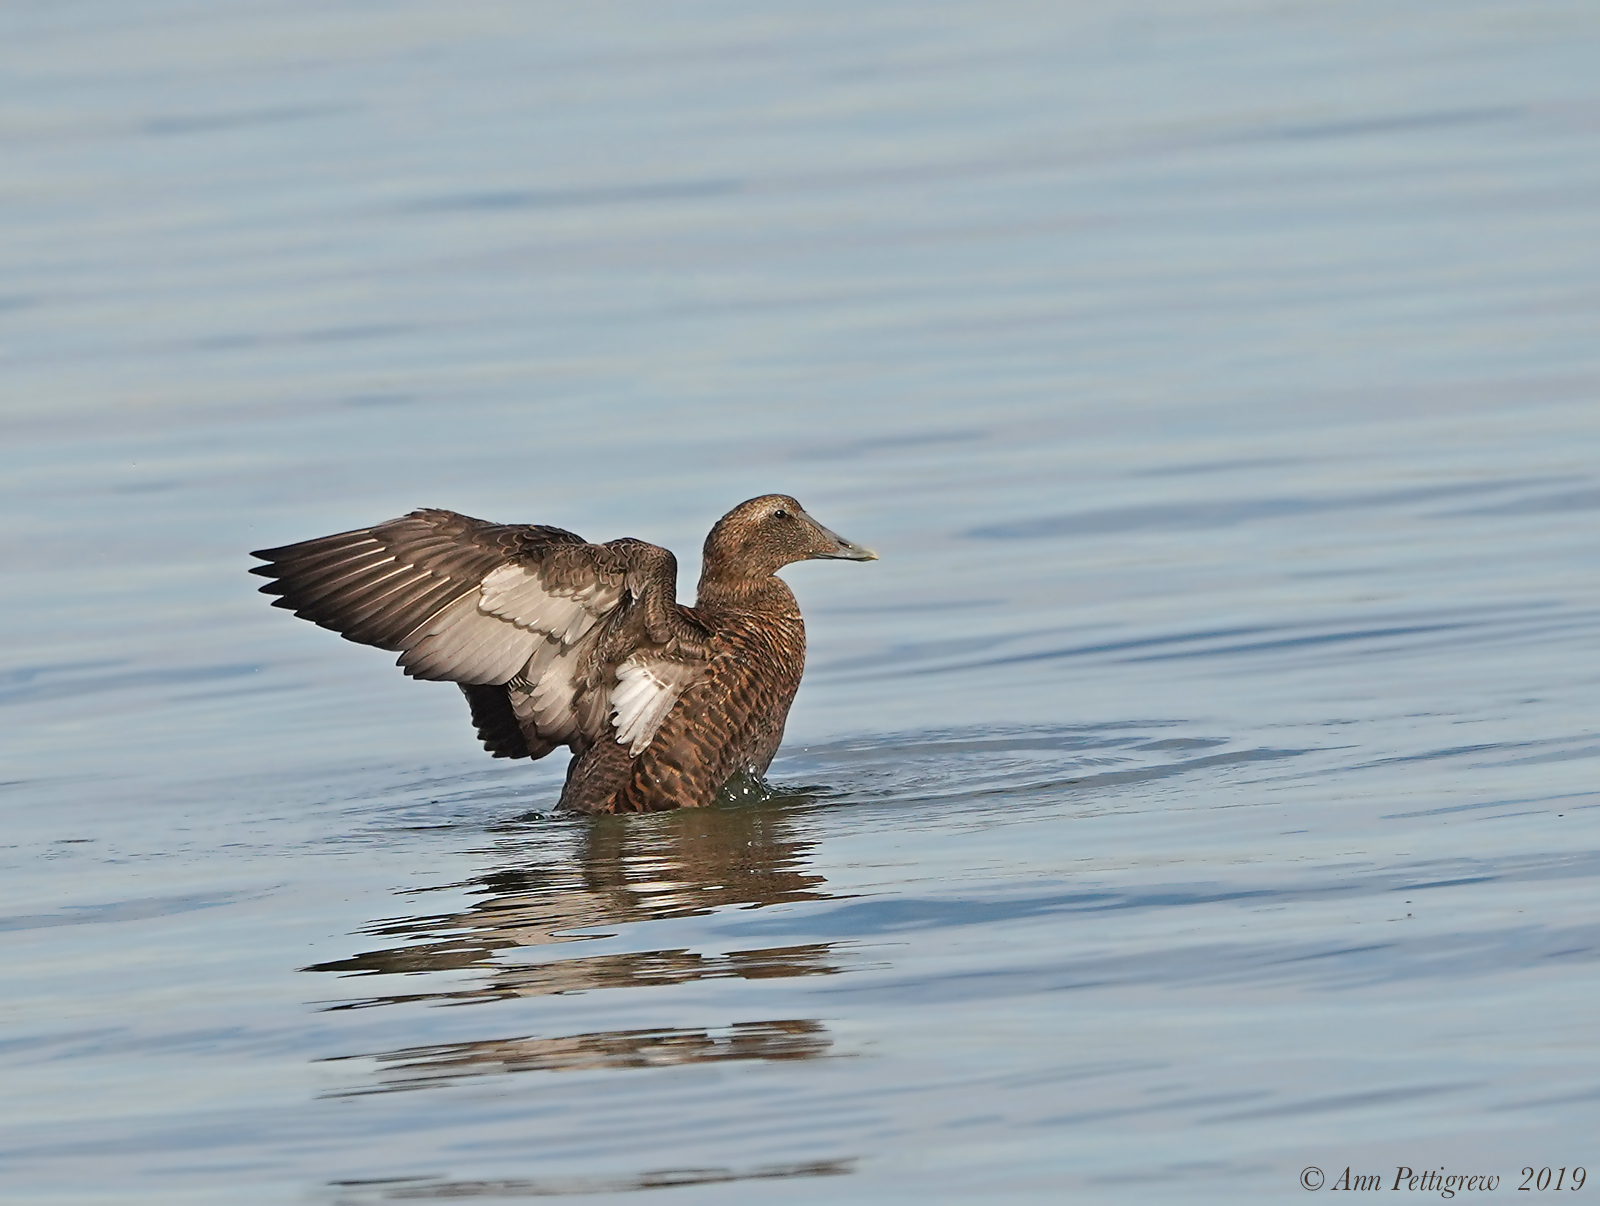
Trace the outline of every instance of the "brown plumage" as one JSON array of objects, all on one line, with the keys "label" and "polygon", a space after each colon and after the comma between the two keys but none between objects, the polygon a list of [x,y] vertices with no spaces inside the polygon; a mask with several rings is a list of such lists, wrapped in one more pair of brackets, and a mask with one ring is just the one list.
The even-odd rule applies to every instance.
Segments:
[{"label": "brown plumage", "polygon": [[563,744],[573,752],[560,805],[591,813],[705,806],[736,772],[764,773],[777,749],[804,664],[805,630],[794,595],[774,571],[812,557],[873,561],[876,555],[823,528],[789,496],[769,495],[743,502],[718,521],[707,538],[696,605],[676,602],[677,559],[667,550],[630,537],[594,545],[563,529],[537,525],[498,525],[441,510],[420,510],[384,524],[252,554],[268,563],[250,571],[274,580],[262,588],[278,605],[357,642],[400,652],[399,665],[412,677],[457,682],[465,694],[481,741],[494,757],[542,757]]}]

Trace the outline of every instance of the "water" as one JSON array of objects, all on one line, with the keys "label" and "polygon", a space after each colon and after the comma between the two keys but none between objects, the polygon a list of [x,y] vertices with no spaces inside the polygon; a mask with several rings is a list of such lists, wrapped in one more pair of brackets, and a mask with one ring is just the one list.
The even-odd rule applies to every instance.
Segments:
[{"label": "water", "polygon": [[[1598,1167],[1596,665],[1600,322],[1600,13],[1574,3],[963,5],[113,5],[89,2],[6,12],[3,211],[3,557],[0,1182],[12,1202],[366,1203],[571,1195],[697,1202],[1284,1201],[1299,1196],[1302,1171],[1493,1173],[1514,1194],[1526,1167]],[[453,689],[407,682],[381,656],[267,608],[243,552],[384,519],[421,504],[668,545],[692,582],[703,532],[734,501],[783,489],[883,562],[794,567],[813,652],[771,791],[694,814],[579,820],[551,816],[562,767],[483,758]]]}]

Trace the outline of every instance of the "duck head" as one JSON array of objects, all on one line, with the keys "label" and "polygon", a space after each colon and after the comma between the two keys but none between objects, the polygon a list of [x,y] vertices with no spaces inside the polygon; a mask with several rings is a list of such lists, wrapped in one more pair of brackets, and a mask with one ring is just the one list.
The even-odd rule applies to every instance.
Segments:
[{"label": "duck head", "polygon": [[790,496],[774,494],[757,497],[738,505],[717,522],[707,538],[704,549],[704,578],[765,578],[783,566],[807,559],[877,560],[877,554],[847,540],[818,523]]}]

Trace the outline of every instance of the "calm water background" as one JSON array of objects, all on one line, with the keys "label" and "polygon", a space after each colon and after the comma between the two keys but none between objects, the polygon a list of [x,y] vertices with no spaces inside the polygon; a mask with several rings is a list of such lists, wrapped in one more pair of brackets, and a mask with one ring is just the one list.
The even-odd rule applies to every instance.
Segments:
[{"label": "calm water background", "polygon": [[[1600,634],[1600,9],[1588,2],[949,4],[82,3],[0,14],[0,340],[3,344],[0,713],[0,1187],[11,1202],[364,1203],[646,1192],[662,1202],[1305,1201],[1299,1170],[1496,1172],[1513,1198],[1523,1165],[1600,1167],[1598,649]],[[884,560],[789,570],[811,624],[812,660],[773,779],[779,794],[693,814],[595,821],[549,818],[563,768],[486,760],[452,688],[406,683],[385,657],[268,609],[244,551],[369,523],[424,505],[657,541],[680,552],[687,595],[706,527],[734,501],[782,489]]]}]

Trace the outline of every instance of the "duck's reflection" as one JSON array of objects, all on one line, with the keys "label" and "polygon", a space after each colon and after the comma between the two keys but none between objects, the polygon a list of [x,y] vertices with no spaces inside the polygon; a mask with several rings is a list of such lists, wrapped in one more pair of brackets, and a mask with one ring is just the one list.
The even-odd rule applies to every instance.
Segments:
[{"label": "duck's reflection", "polygon": [[421,1046],[377,1054],[377,1081],[327,1094],[340,1097],[431,1088],[472,1077],[528,1071],[569,1071],[614,1068],[643,1068],[741,1060],[803,1060],[829,1054],[833,1043],[821,1022],[797,1018],[793,1020],[738,1023],[720,1029],[668,1029],[599,1032],[548,1038],[524,1037]]},{"label": "duck's reflection", "polygon": [[[797,836],[795,810],[776,802],[755,806],[719,807],[642,817],[604,816],[571,825],[526,826],[498,835],[494,855],[499,865],[477,880],[480,899],[461,912],[379,921],[362,932],[399,940],[395,944],[304,969],[358,978],[402,975],[425,981],[416,991],[388,992],[323,1002],[323,1009],[348,1010],[411,1002],[464,1004],[603,989],[664,985],[718,977],[760,979],[837,973],[829,942],[705,954],[681,948],[563,957],[597,928],[734,907],[757,907],[791,901],[827,899],[822,877],[806,869],[811,843]],[[745,1022],[720,1028],[608,1031],[549,1037],[530,1036],[413,1047],[364,1056],[378,1061],[378,1082],[354,1093],[429,1087],[468,1076],[520,1071],[652,1066],[743,1059],[805,1059],[828,1053],[831,1042],[822,1023],[804,1018]]]}]

